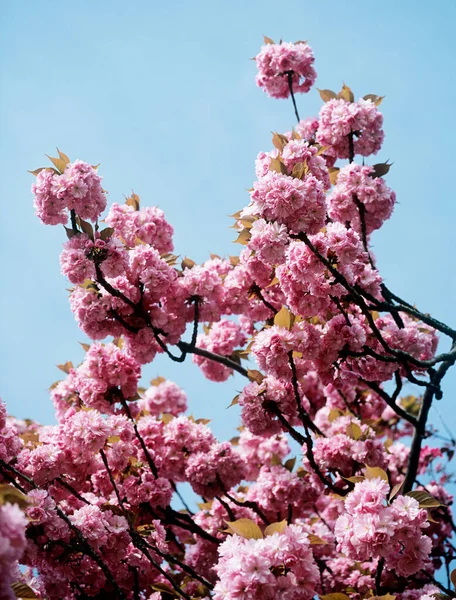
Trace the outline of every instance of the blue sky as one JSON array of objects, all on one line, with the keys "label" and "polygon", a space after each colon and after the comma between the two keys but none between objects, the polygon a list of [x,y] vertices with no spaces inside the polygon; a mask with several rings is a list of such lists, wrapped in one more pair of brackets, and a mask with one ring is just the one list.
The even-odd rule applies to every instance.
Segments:
[{"label": "blue sky", "polygon": [[[392,290],[455,327],[454,224],[456,213],[453,190],[456,87],[454,76],[456,4],[450,0],[437,2],[384,0],[381,4],[355,0],[231,2],[192,0],[167,3],[153,1],[81,0],[76,3],[22,0],[3,4],[0,28],[0,131],[2,219],[0,246],[2,261],[0,393],[12,414],[52,423],[53,409],[46,388],[61,375],[54,365],[70,360],[77,364],[84,354],[77,341],[85,341],[69,310],[65,279],[60,275],[58,258],[64,237],[62,228],[42,226],[34,216],[30,188],[33,178],[25,170],[44,166],[57,145],[71,157],[99,164],[110,201],[121,201],[133,188],[145,205],[159,204],[175,228],[176,252],[201,262],[212,252],[225,256],[238,252],[228,216],[246,204],[254,175],[253,162],[258,151],[270,149],[270,131],[288,131],[295,120],[290,102],[270,99],[254,85],[255,65],[249,59],[257,53],[264,35],[289,41],[308,39],[316,54],[317,87],[339,89],[344,80],[359,97],[371,92],[386,96],[381,108],[385,118],[385,145],[374,162],[390,159],[395,164],[386,178],[399,200],[392,219],[374,237],[374,249],[384,278]],[[211,416],[214,430],[222,438],[230,437],[237,424],[237,408],[225,409],[244,382],[234,378],[222,385],[207,382],[193,364],[175,365],[161,359],[144,370],[145,381],[161,373],[185,387],[195,416]],[[456,378],[452,373],[445,382],[445,395],[438,407],[449,427],[455,428],[454,398]],[[298,98],[301,117],[316,115],[322,102],[316,90]]]}]

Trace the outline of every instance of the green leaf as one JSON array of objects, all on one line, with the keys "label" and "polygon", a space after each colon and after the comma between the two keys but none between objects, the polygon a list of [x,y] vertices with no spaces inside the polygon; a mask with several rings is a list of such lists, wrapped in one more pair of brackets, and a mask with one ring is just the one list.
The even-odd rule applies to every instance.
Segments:
[{"label": "green leaf", "polygon": [[225,521],[229,528],[229,531],[246,539],[262,539],[263,535],[260,528],[252,519],[242,518],[232,522]]}]

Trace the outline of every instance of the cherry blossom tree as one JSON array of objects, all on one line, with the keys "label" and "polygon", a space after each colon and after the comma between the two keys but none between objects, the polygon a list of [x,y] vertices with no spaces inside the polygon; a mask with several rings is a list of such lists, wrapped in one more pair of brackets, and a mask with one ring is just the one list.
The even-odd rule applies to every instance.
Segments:
[{"label": "cherry blossom tree", "polygon": [[[66,377],[50,388],[58,424],[50,427],[9,417],[0,403],[0,598],[159,600],[171,598],[229,600],[340,600],[374,598],[409,600],[455,597],[452,497],[447,488],[454,442],[440,437],[427,421],[432,402],[443,396],[442,381],[456,359],[456,331],[395,294],[382,281],[371,246],[371,236],[392,214],[396,199],[385,178],[391,165],[373,162],[384,141],[381,95],[368,94],[358,100],[345,83],[341,91],[319,90],[323,103],[319,115],[300,120],[295,94],[309,92],[316,80],[313,51],[307,42],[277,43],[268,38],[256,57],[257,85],[273,98],[291,98],[297,122],[288,132],[272,134],[272,149],[258,153],[250,203],[233,216],[242,250],[238,256],[212,256],[201,265],[173,255],[173,230],[158,207],[142,207],[136,194],[109,209],[98,168],[58,151],[50,166],[35,170],[32,189],[36,214],[45,225],[64,225],[67,238],[60,259],[62,272],[71,283],[70,306],[79,327],[92,340],[80,365],[61,364]],[[245,387],[232,401],[241,407],[240,436],[224,442],[216,439],[205,420],[187,416],[187,394],[173,382],[157,377],[146,390],[139,385],[142,368],[162,353],[177,364],[191,359],[209,380],[225,383],[235,371],[245,377]],[[194,504],[181,493],[184,482],[201,500]],[[174,508],[177,497],[186,509]]]}]

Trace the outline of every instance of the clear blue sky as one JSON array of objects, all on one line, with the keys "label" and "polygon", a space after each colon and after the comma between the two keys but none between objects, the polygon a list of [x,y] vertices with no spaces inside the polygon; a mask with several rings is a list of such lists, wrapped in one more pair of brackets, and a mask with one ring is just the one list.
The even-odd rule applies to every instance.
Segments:
[{"label": "clear blue sky", "polygon": [[[290,102],[270,99],[254,85],[255,65],[248,59],[256,54],[264,36],[292,41],[306,38],[315,49],[318,87],[338,89],[344,80],[360,96],[370,92],[386,96],[381,108],[385,118],[386,141],[377,161],[394,161],[387,183],[396,190],[399,203],[391,220],[374,236],[375,251],[384,277],[391,289],[455,327],[454,226],[456,211],[453,195],[456,86],[454,79],[456,3],[452,1],[388,0],[378,3],[355,0],[299,1],[155,1],[81,0],[75,3],[24,0],[3,3],[0,30],[1,63],[0,130],[2,221],[0,244],[2,260],[0,393],[13,414],[51,423],[54,417],[46,388],[62,374],[54,366],[69,359],[78,364],[84,354],[77,342],[84,340],[69,311],[65,280],[59,273],[58,257],[64,236],[62,229],[42,226],[34,216],[30,188],[33,178],[26,171],[43,165],[57,145],[73,158],[98,163],[111,201],[119,201],[134,188],[145,204],[159,204],[175,228],[176,252],[202,262],[211,252],[224,255],[237,252],[228,216],[246,204],[254,175],[253,164],[257,151],[270,149],[270,131],[288,130],[295,120]],[[215,433],[229,438],[237,424],[237,408],[225,409],[243,382],[233,379],[223,385],[208,383],[191,363],[179,366],[161,360],[145,369],[145,381],[161,373],[186,388],[195,416],[212,416]],[[453,408],[456,378],[453,374],[445,383],[445,396],[439,407],[450,427],[456,426]],[[315,115],[322,104],[316,90],[298,98],[301,116]]]}]

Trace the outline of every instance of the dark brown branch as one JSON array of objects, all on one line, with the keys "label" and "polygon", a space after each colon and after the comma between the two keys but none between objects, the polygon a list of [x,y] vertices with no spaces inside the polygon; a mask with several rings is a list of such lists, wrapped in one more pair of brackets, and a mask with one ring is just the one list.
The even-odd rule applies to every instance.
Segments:
[{"label": "dark brown branch", "polygon": [[300,122],[300,117],[298,111],[296,102],[293,90],[293,71],[287,71],[286,74],[290,93],[292,100],[295,113],[298,123]]},{"label": "dark brown branch", "polygon": [[139,432],[136,421],[132,417],[130,409],[122,393],[119,391],[119,398],[122,405],[127,415],[128,419],[132,422],[136,437],[139,442],[144,453],[148,464],[151,471],[155,478],[158,478],[158,471],[153,459],[148,450],[143,438],[142,437]]},{"label": "dark brown branch", "polygon": [[[403,488],[404,494],[411,491],[417,474],[422,442],[426,435],[426,425],[429,412],[434,396],[439,399],[442,398],[435,393],[434,389],[428,387],[423,395],[423,399],[418,419],[418,421],[412,441],[408,464]],[[450,367],[456,362],[456,355],[452,359],[441,364],[438,370],[431,373],[430,375],[433,385],[438,387],[441,381]],[[456,346],[456,343],[452,345]]]},{"label": "dark brown branch", "polygon": [[395,402],[392,397],[389,396],[377,383],[368,381],[360,378],[360,381],[379,395],[398,416],[412,424],[415,428],[417,425],[417,419],[408,413],[398,405]]}]

